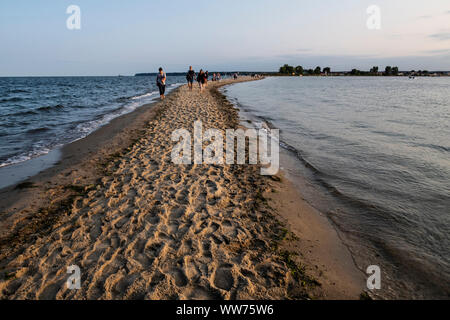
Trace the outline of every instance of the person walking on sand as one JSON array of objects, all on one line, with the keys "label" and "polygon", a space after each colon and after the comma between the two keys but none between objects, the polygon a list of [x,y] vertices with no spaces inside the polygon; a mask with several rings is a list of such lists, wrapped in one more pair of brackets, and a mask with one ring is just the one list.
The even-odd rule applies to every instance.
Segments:
[{"label": "person walking on sand", "polygon": [[196,79],[200,89],[201,89],[201,75],[203,71],[201,68],[198,74],[197,73],[197,77]]},{"label": "person walking on sand", "polygon": [[200,91],[204,90],[203,89],[203,87],[205,83],[205,74],[202,69],[201,69],[197,77],[197,81],[199,85]]},{"label": "person walking on sand", "polygon": [[186,77],[188,84],[189,90],[192,91],[193,89],[193,84],[195,77],[195,72],[192,67],[193,66],[190,66],[188,71]]},{"label": "person walking on sand", "polygon": [[166,79],[167,79],[165,72],[162,70],[164,69],[160,67],[159,70],[159,72],[156,79],[156,83],[159,89],[161,101],[165,99]]},{"label": "person walking on sand", "polygon": [[207,70],[204,75],[205,80],[204,81],[204,86],[207,87],[208,81],[209,73]]}]

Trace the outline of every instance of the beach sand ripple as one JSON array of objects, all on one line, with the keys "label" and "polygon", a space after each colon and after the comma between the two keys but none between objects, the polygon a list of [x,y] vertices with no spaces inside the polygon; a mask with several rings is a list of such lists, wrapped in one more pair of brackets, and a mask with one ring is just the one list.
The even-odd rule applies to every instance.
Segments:
[{"label": "beach sand ripple", "polygon": [[[276,229],[277,223],[264,208],[258,206],[257,195],[260,186],[259,168],[255,166],[176,165],[171,162],[171,151],[174,143],[170,141],[172,131],[178,128],[193,130],[193,122],[201,119],[205,130],[209,128],[224,129],[237,126],[237,112],[229,105],[224,105],[216,92],[211,90],[189,92],[185,86],[173,92],[163,103],[162,112],[148,124],[145,135],[127,152],[110,163],[108,172],[92,190],[74,201],[70,213],[62,216],[49,232],[37,236],[14,254],[2,258],[0,269],[4,271],[0,277],[0,298],[7,299],[247,299],[286,299],[295,282],[283,260],[271,248],[271,232]],[[81,270],[81,290],[69,290],[66,285],[67,269],[71,265],[78,265]]]}]

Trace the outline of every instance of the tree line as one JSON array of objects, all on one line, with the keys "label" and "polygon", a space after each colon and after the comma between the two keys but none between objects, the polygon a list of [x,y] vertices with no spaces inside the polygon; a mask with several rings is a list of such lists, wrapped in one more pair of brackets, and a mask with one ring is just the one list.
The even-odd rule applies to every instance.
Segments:
[{"label": "tree line", "polygon": [[323,73],[327,74],[331,73],[331,69],[328,67],[323,68],[323,71],[320,66],[318,66],[314,69],[305,69],[301,66],[298,66],[294,67],[287,64],[286,64],[279,68],[279,73],[283,74],[296,75],[319,75]]},{"label": "tree line", "polygon": [[[296,67],[285,64],[279,68],[279,73],[285,75],[298,75],[296,76],[305,75],[328,75],[332,73],[330,67],[326,67],[322,69],[319,65],[314,69],[305,69],[301,66],[296,66]],[[343,72],[341,73],[358,76],[360,75],[371,76],[369,75],[397,76],[400,74],[398,66],[386,66],[384,72],[380,72],[378,66],[374,66],[368,71],[362,71],[357,69],[353,69],[349,72]],[[416,74],[425,75],[429,73],[426,70],[417,72],[413,70],[406,74]],[[335,74],[342,72],[334,72]]]}]

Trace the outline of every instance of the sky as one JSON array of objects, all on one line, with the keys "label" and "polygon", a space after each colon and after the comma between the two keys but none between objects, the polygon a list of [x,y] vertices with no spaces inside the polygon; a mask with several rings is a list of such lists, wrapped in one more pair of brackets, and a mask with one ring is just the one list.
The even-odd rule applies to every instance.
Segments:
[{"label": "sky", "polygon": [[[355,69],[367,70],[376,65],[383,69],[387,65],[398,66],[400,70],[450,70],[450,0],[222,0],[198,0],[194,1],[168,0],[57,0],[0,0],[0,76],[130,75],[141,72],[155,72],[160,65],[168,72],[185,71],[189,65],[210,70],[225,71],[275,71],[285,63],[311,68],[328,66],[337,71]],[[65,23],[70,16],[66,11],[70,5],[78,5],[81,11],[81,30],[69,30]],[[366,12],[371,4],[380,8],[380,29],[368,29],[367,20],[372,16]]]}]

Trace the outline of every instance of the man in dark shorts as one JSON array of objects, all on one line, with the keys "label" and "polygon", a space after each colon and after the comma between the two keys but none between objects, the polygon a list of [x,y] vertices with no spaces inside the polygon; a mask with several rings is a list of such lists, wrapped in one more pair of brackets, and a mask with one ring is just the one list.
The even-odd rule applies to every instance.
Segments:
[{"label": "man in dark shorts", "polygon": [[189,90],[193,91],[193,84],[195,77],[195,72],[192,68],[192,66],[190,66],[188,71],[186,77],[188,84]]},{"label": "man in dark shorts", "polygon": [[156,83],[159,89],[160,95],[161,100],[164,100],[165,98],[166,78],[166,75],[161,67],[160,69],[159,67],[159,72],[156,79]]}]

